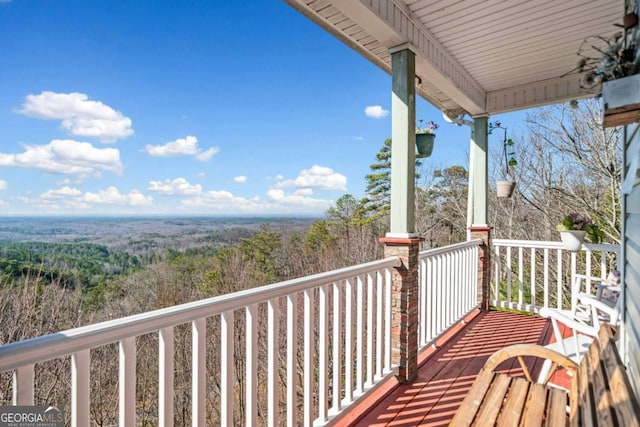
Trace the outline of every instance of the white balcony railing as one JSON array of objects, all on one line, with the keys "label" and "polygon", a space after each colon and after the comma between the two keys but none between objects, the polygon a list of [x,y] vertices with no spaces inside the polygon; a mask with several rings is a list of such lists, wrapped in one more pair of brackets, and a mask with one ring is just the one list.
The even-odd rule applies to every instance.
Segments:
[{"label": "white balcony railing", "polygon": [[[190,326],[191,333],[185,332],[191,345],[190,416],[193,427],[214,423],[222,425],[256,425],[259,405],[262,424],[277,425],[285,421],[287,425],[322,425],[335,417],[369,389],[392,373],[391,358],[391,271],[400,262],[396,257],[297,279],[69,330],[0,347],[0,373],[13,372],[13,405],[45,404],[34,400],[34,388],[38,383],[38,364],[52,359],[71,360],[70,390],[71,420],[73,426],[90,426],[91,389],[94,382],[91,354],[97,348],[117,342],[119,355],[118,408],[111,423],[131,427],[139,417],[136,391],[136,370],[145,368],[149,361],[139,359],[141,343],[156,341],[140,339],[145,335],[157,338],[157,373],[157,407],[152,411],[158,418],[151,423],[166,426],[174,425],[174,348],[176,332]],[[217,396],[212,398],[206,383],[215,379]],[[210,353],[216,351],[216,374],[212,375]],[[217,403],[216,411],[204,411],[212,401]],[[237,372],[238,358],[244,362],[244,372]],[[219,413],[219,420],[206,419],[212,412]],[[216,335],[217,341],[211,344],[211,335]]]},{"label": "white balcony railing", "polygon": [[[180,362],[189,366],[188,382],[187,418],[192,426],[215,425],[323,425],[340,418],[346,408],[393,373],[391,341],[392,269],[401,265],[398,257],[383,260],[104,322],[10,344],[0,346],[0,375],[13,372],[13,405],[45,404],[33,398],[39,386],[38,373],[49,360],[67,362],[70,370],[68,392],[72,426],[90,426],[93,401],[90,393],[96,387],[95,356],[109,353],[98,349],[117,344],[111,358],[118,367],[117,395],[118,405],[108,423],[124,426],[136,425],[140,417],[140,405],[153,415],[150,424],[173,426],[176,393],[178,344],[190,346],[190,355]],[[478,306],[478,252],[481,241],[475,240],[421,252],[419,256],[418,343],[422,349]],[[152,369],[157,380],[154,402],[141,404],[136,381],[143,369]],[[156,354],[151,362],[143,358],[145,354]]]},{"label": "white balcony railing", "polygon": [[[565,251],[562,242],[540,241],[524,241],[495,239],[491,241],[492,251],[491,304],[495,306],[537,313],[543,307],[569,308],[571,296],[571,284],[576,273],[605,278],[611,268],[616,268],[620,247],[615,245],[593,244],[584,244],[581,250],[576,252]],[[587,286],[592,286],[588,281]]]},{"label": "white balcony railing", "polygon": [[420,252],[419,258],[419,349],[427,346],[437,337],[479,305],[477,292],[478,270],[478,248],[483,241],[475,240]]}]

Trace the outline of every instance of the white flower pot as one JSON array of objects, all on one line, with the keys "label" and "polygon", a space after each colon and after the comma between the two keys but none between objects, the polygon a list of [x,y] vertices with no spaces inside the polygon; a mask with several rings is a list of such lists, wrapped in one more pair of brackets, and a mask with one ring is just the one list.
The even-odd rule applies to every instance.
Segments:
[{"label": "white flower pot", "polygon": [[560,231],[560,236],[566,250],[573,251],[577,251],[581,249],[584,239],[586,235],[586,231],[572,230],[568,230],[566,231]]},{"label": "white flower pot", "polygon": [[497,197],[502,198],[507,198],[511,197],[514,191],[516,183],[511,181],[496,181],[496,187]]}]

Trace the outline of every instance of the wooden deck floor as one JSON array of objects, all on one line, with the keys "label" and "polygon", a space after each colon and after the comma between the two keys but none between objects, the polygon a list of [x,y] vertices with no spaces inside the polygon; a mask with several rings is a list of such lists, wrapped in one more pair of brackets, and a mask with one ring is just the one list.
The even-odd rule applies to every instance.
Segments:
[{"label": "wooden deck floor", "polygon": [[[513,344],[524,343],[547,344],[553,335],[547,320],[539,317],[500,312],[490,312],[479,314],[467,325],[440,348],[434,351],[420,367],[418,377],[412,385],[400,385],[378,403],[370,402],[371,408],[351,426],[447,426],[488,357],[500,348]],[[519,369],[512,367],[512,374],[517,374]]]}]

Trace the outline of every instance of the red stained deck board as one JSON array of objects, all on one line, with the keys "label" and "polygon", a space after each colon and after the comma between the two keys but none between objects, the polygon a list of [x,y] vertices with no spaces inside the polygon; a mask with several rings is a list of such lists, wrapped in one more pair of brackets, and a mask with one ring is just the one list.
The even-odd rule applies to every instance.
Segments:
[{"label": "red stained deck board", "polygon": [[[399,427],[418,426],[444,426],[448,425],[482,367],[490,355],[502,347],[520,343],[547,344],[553,335],[547,320],[536,316],[530,316],[501,312],[486,312],[478,315],[463,329],[428,357],[420,367],[417,379],[411,385],[400,385],[351,426],[395,426]],[[516,375],[521,371],[515,361],[512,365],[500,367]],[[540,368],[533,366],[533,372]]]}]

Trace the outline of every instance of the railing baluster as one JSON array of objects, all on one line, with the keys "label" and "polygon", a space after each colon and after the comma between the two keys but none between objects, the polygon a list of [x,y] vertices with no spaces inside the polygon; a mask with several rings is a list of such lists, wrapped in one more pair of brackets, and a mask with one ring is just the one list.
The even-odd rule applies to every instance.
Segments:
[{"label": "railing baluster", "polygon": [[420,273],[418,278],[419,288],[419,311],[420,315],[419,322],[419,344],[421,347],[427,343],[428,326],[429,326],[427,313],[429,312],[429,304],[427,296],[427,283],[426,260],[422,259],[419,262],[419,269]]},{"label": "railing baluster", "polygon": [[[192,322],[192,426],[204,427],[206,423],[205,415],[206,399],[206,318],[201,318]],[[233,334],[233,322],[231,322],[231,334]]]},{"label": "railing baluster", "polygon": [[544,248],[544,262],[543,260],[544,267],[543,276],[544,274],[543,283],[544,288],[543,295],[543,307],[549,308],[549,253],[550,253],[548,248]]},{"label": "railing baluster", "polygon": [[333,413],[338,413],[341,408],[342,376],[341,365],[342,367],[342,354],[341,350],[343,345],[341,331],[342,333],[341,312],[341,285],[337,282],[333,282],[333,342],[332,365],[333,369],[332,380],[332,409]]},{"label": "railing baluster", "polygon": [[531,247],[530,256],[530,306],[529,311],[535,311],[537,306],[536,299],[536,288],[535,284],[536,276],[536,249]]},{"label": "railing baluster", "polygon": [[161,426],[173,426],[174,370],[174,338],[173,327],[168,327],[160,330],[159,333],[158,351],[159,355],[158,368],[158,383],[159,387],[158,394],[158,424]]},{"label": "railing baluster", "polygon": [[279,314],[278,299],[274,298],[269,300],[267,304],[268,318],[268,329],[267,333],[268,337],[267,376],[267,426],[274,427],[279,424],[279,385],[280,381],[279,372],[280,367],[279,360]]},{"label": "railing baluster", "polygon": [[379,381],[382,377],[383,363],[383,318],[384,314],[383,309],[383,280],[382,273],[379,269],[376,273],[376,353],[375,357],[376,363],[376,372],[375,379]]},{"label": "railing baluster", "polygon": [[374,303],[373,289],[374,290],[373,276],[370,272],[366,277],[367,284],[366,299],[367,297],[366,334],[366,382],[365,384],[367,388],[373,385],[373,378],[374,334],[374,309],[373,311]]},{"label": "railing baluster", "polygon": [[500,281],[502,270],[501,272],[502,265],[500,257],[500,247],[495,245],[495,255],[494,257],[495,261],[493,265],[495,266],[494,269],[495,270],[494,275],[495,276],[494,281],[494,300],[496,303],[496,305],[500,305],[500,294],[499,290],[500,286]]},{"label": "railing baluster", "polygon": [[135,337],[130,337],[119,341],[119,425],[124,426],[131,426],[135,425],[136,411],[136,346]]},{"label": "railing baluster", "polygon": [[443,305],[444,319],[443,330],[449,327],[451,321],[452,313],[451,294],[451,290],[450,281],[446,279],[452,277],[452,260],[451,253],[447,253],[445,256],[445,267],[443,270],[440,280],[442,284],[443,294],[444,292]]},{"label": "railing baluster", "polygon": [[246,383],[245,398],[245,422],[246,426],[250,427],[257,424],[257,386],[258,340],[258,333],[257,329],[258,323],[258,308],[257,304],[251,304],[245,308],[246,319],[245,324],[246,343],[245,358]]},{"label": "railing baluster", "polygon": [[90,405],[90,349],[71,354],[71,361],[72,386],[71,397],[71,423],[72,427],[81,427],[89,425],[90,417],[89,411]]},{"label": "railing baluster", "polygon": [[314,385],[315,352],[314,345],[315,340],[314,331],[314,306],[313,289],[304,290],[304,371],[303,398],[304,426],[310,427],[313,422]]},{"label": "railing baluster", "polygon": [[363,313],[364,300],[363,295],[363,289],[364,285],[362,276],[357,276],[356,303],[356,362],[356,391],[357,395],[361,395],[364,390],[364,368],[363,364],[364,360],[364,348]]},{"label": "railing baluster", "polygon": [[435,264],[432,273],[433,277],[432,284],[433,282],[434,297],[434,301],[440,301],[432,306],[434,319],[434,325],[435,327],[432,335],[432,339],[436,336],[441,329],[442,325],[441,316],[442,304],[442,300],[439,277],[442,266],[442,257],[443,256],[439,255],[433,258]]},{"label": "railing baluster", "polygon": [[353,279],[346,279],[345,288],[345,352],[344,356],[345,374],[345,399],[346,405],[350,404],[353,400],[354,385],[353,382],[353,309]]},{"label": "railing baluster", "polygon": [[321,422],[326,422],[328,413],[328,385],[329,375],[328,346],[329,342],[328,319],[328,285],[319,287],[319,314],[318,337],[319,354],[318,369],[318,401],[319,409],[318,420]]},{"label": "railing baluster", "polygon": [[506,288],[507,294],[507,307],[511,309],[512,297],[512,266],[511,247],[507,247],[506,253],[507,261],[507,290]]},{"label": "railing baluster", "polygon": [[586,254],[586,265],[584,274],[587,275],[586,286],[586,292],[589,294],[593,293],[592,292],[592,280],[591,282],[592,261],[591,257],[592,255],[591,251],[587,249]]},{"label": "railing baluster", "polygon": [[34,369],[34,365],[29,365],[16,368],[13,374],[13,405],[28,405],[30,406],[34,404],[34,380],[35,376]]},{"label": "railing baluster", "polygon": [[[286,392],[287,400],[287,427],[293,427],[298,425],[297,418],[297,365],[298,367],[297,358],[298,349],[297,332],[297,294],[291,294],[287,296],[287,388]],[[222,424],[223,426],[231,424]]]},{"label": "railing baluster", "polygon": [[523,249],[521,246],[518,251],[518,309],[523,310],[523,294],[524,272],[524,267],[523,269],[524,261],[524,254]]},{"label": "railing baluster", "polygon": [[557,288],[556,293],[556,297],[557,301],[556,304],[558,309],[562,309],[562,301],[563,297],[562,292],[562,265],[563,261],[562,259],[563,253],[561,249],[557,249],[557,281],[556,286]]},{"label": "railing baluster", "polygon": [[231,310],[221,314],[220,318],[221,338],[221,354],[220,358],[221,380],[220,390],[221,408],[221,425],[226,426],[234,425],[233,413],[234,385],[234,314]]},{"label": "railing baluster", "polygon": [[388,268],[384,270],[385,286],[385,365],[384,370],[385,374],[392,371],[391,340],[391,323],[392,297],[391,293],[392,287],[392,274],[391,269]]}]

